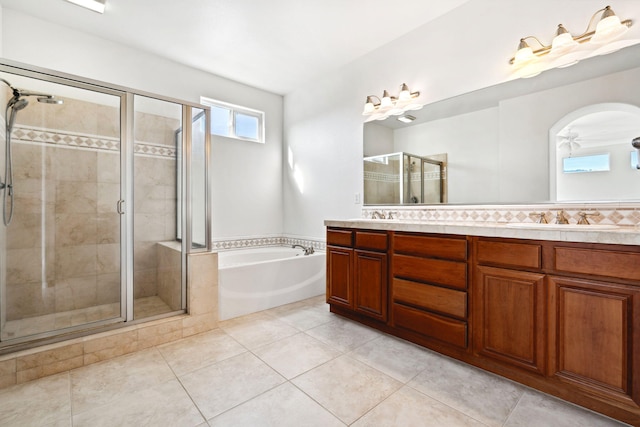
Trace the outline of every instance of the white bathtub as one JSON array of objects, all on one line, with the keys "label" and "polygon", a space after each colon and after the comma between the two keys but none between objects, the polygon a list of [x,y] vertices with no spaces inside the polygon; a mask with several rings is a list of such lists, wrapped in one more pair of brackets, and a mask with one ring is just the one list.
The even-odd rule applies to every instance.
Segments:
[{"label": "white bathtub", "polygon": [[288,247],[269,247],[265,248],[243,249],[218,253],[219,315],[220,321],[294,302],[304,299],[324,294],[326,287],[326,274],[325,253],[320,251],[306,257],[300,248],[293,249]]}]

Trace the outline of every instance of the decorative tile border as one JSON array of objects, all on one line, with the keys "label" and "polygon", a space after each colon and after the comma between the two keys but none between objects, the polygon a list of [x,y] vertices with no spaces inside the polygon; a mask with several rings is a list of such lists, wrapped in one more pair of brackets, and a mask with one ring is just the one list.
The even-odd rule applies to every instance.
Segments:
[{"label": "decorative tile border", "polygon": [[549,223],[554,223],[558,211],[564,211],[566,217],[570,223],[577,223],[580,218],[580,212],[586,212],[591,214],[588,219],[592,224],[611,224],[621,226],[640,226],[640,203],[565,204],[559,203],[557,204],[507,205],[429,206],[369,206],[362,209],[362,218],[371,218],[374,211],[383,212],[387,218],[390,212],[394,218],[410,221],[439,222],[490,223],[527,223],[536,222],[536,214],[544,213]]},{"label": "decorative tile border", "polygon": [[[103,136],[40,128],[28,126],[16,125],[12,132],[12,141],[38,144],[47,144],[65,147],[69,147],[112,152],[120,152],[120,139],[115,137],[107,137]],[[172,159],[176,159],[176,147],[151,142],[135,141],[134,146],[134,154],[149,157]]]},{"label": "decorative tile border", "polygon": [[225,239],[214,239],[212,242],[212,250],[217,251],[221,251],[243,249],[264,247],[273,246],[283,246],[302,245],[308,247],[312,247],[316,250],[322,251],[326,251],[326,244],[324,240],[281,235],[279,236],[246,237]]}]

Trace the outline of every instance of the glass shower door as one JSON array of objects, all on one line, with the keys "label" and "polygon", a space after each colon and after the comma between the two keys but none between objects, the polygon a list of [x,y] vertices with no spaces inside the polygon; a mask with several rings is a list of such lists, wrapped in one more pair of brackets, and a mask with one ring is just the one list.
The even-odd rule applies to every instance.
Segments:
[{"label": "glass shower door", "polygon": [[90,85],[69,86],[56,79],[44,80],[1,72],[0,104],[6,108],[5,129],[0,151],[0,172],[3,221],[0,225],[0,271],[0,341],[22,340],[26,337],[49,336],[60,333],[123,320],[121,265],[121,143],[121,95],[116,91],[96,90]]}]

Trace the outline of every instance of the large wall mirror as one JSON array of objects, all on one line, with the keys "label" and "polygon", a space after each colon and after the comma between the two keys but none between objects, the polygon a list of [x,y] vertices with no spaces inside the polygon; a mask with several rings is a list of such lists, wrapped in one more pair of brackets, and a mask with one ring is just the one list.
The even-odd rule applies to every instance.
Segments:
[{"label": "large wall mirror", "polygon": [[[404,152],[423,157],[446,156],[446,164],[442,176],[447,196],[442,202],[454,204],[500,204],[562,202],[640,201],[640,170],[635,168],[631,139],[640,135],[640,45],[634,45],[609,55],[592,58],[571,67],[551,70],[533,78],[515,80],[431,104],[418,111],[408,112],[416,118],[411,123],[402,123],[394,115],[385,120],[364,123],[364,158]],[[364,204],[399,204],[397,200],[383,198],[378,192],[375,197],[368,197],[367,188],[376,187],[366,180],[376,179],[365,172]],[[411,204],[415,199],[405,199],[402,204]],[[424,197],[425,203],[438,203],[431,199]],[[596,165],[608,160],[608,166]]]}]

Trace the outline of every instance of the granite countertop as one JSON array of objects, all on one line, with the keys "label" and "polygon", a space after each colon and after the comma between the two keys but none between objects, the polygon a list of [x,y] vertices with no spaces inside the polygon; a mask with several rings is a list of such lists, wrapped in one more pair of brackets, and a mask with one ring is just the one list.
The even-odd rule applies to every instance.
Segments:
[{"label": "granite countertop", "polygon": [[440,222],[368,219],[362,219],[334,220],[325,220],[325,226],[332,227],[358,228],[374,230],[381,230],[462,235],[556,241],[632,245],[640,245],[640,227],[634,226],[609,226],[568,224],[570,225],[548,224],[522,223],[461,222]]}]

